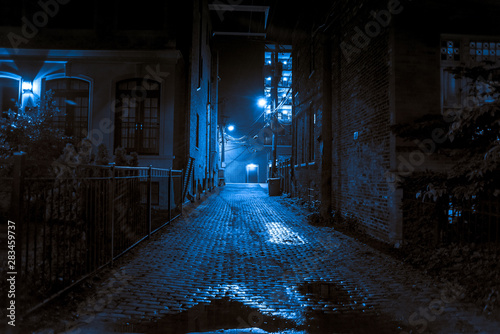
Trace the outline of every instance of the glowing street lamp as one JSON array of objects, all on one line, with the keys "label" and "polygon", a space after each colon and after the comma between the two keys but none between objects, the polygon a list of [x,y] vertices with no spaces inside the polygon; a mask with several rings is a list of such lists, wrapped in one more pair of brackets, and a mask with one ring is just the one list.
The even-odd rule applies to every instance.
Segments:
[{"label": "glowing street lamp", "polygon": [[232,131],[236,128],[232,125],[229,125],[227,128],[228,131]]},{"label": "glowing street lamp", "polygon": [[265,107],[267,104],[267,100],[264,98],[260,98],[258,101],[258,106],[261,107]]}]

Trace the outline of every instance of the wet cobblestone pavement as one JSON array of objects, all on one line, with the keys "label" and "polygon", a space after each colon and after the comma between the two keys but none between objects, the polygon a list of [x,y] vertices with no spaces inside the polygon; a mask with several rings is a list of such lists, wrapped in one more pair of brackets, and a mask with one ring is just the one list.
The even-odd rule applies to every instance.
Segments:
[{"label": "wet cobblestone pavement", "polygon": [[36,323],[50,308],[24,320],[27,327],[38,333],[64,332],[71,333],[104,333],[108,332],[155,333],[220,332],[223,328],[228,333],[264,333],[268,332],[301,333],[499,333],[500,324],[484,317],[472,307],[461,303],[462,292],[458,288],[434,281],[404,264],[330,228],[307,225],[305,211],[284,206],[279,198],[270,198],[262,185],[233,185],[225,187],[182,218],[175,221],[150,240],[127,255],[92,290],[82,301],[37,327]]}]

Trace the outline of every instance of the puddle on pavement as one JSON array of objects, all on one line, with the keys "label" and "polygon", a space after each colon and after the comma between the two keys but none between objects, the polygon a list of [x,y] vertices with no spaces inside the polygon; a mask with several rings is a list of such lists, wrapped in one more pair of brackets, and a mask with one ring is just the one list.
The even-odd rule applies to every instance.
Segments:
[{"label": "puddle on pavement", "polygon": [[376,311],[374,306],[370,305],[358,290],[350,291],[342,286],[328,282],[312,282],[299,285],[296,290],[302,297],[302,317],[296,321],[262,313],[257,309],[248,306],[240,302],[225,298],[212,300],[211,303],[200,304],[180,313],[166,315],[153,322],[144,322],[137,324],[115,324],[114,332],[142,333],[157,334],[180,334],[196,332],[216,332],[236,333],[235,329],[259,328],[269,333],[287,332],[288,333],[367,333],[371,334],[382,333],[401,333],[405,328],[401,324],[394,321],[388,316]]},{"label": "puddle on pavement", "polygon": [[365,333],[369,334],[380,333],[400,333],[405,329],[402,324],[392,320],[388,315],[381,314],[375,308],[361,292],[355,289],[349,290],[337,284],[328,282],[313,282],[301,284],[296,290],[306,297],[303,311],[304,311],[306,322],[305,328],[307,333]]},{"label": "puddle on pavement", "polygon": [[295,323],[289,320],[263,314],[257,310],[247,306],[240,302],[230,300],[229,298],[215,299],[211,303],[205,304],[199,304],[183,312],[177,314],[167,315],[155,322],[127,325],[126,323],[114,328],[115,332],[127,332],[157,334],[181,334],[192,332],[199,332],[214,331],[224,329],[236,329],[253,328],[257,327],[269,332],[277,332],[282,330],[295,328]]}]

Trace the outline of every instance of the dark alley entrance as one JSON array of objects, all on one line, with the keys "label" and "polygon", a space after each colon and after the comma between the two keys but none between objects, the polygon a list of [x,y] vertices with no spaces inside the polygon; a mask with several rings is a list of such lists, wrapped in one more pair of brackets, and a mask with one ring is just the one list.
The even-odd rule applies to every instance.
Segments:
[{"label": "dark alley entrance", "polygon": [[259,177],[259,167],[258,165],[250,164],[246,166],[246,178],[247,182],[245,183],[258,183]]}]

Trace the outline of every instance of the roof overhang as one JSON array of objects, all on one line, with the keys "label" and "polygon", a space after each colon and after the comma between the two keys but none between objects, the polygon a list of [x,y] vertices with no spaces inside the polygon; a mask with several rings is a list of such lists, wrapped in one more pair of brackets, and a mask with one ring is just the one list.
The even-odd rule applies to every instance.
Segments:
[{"label": "roof overhang", "polygon": [[[209,4],[209,10],[217,14],[218,19],[220,22],[219,26],[214,28],[214,36],[218,35],[231,36],[263,37],[265,38],[267,29],[270,6],[237,5],[221,4],[215,3],[213,4]],[[230,22],[226,19],[225,15],[231,15],[237,17],[238,13],[250,13],[248,12],[261,14],[261,21],[263,16],[263,25],[257,29],[260,31],[251,31],[251,21],[250,23],[248,31],[244,31],[238,30],[234,20]]]}]

